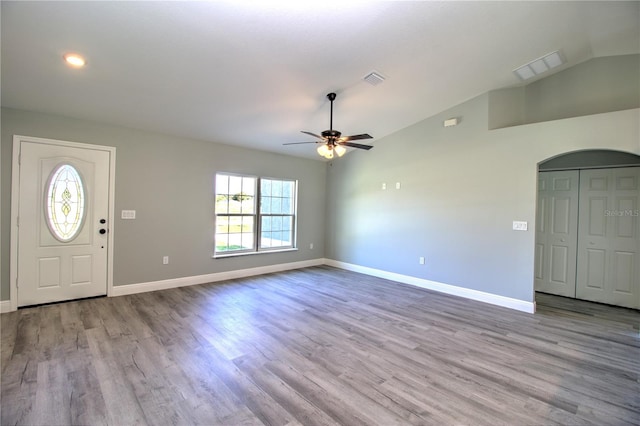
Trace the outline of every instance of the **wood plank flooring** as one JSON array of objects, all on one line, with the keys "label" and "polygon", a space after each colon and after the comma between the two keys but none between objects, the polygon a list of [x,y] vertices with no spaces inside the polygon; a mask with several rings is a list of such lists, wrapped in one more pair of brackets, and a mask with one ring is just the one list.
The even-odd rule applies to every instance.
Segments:
[{"label": "wood plank flooring", "polygon": [[453,297],[346,271],[323,266],[238,280],[114,298],[103,298],[25,309],[1,315],[1,425],[51,425],[386,425],[640,425],[640,312],[538,294],[538,312],[533,315]]}]

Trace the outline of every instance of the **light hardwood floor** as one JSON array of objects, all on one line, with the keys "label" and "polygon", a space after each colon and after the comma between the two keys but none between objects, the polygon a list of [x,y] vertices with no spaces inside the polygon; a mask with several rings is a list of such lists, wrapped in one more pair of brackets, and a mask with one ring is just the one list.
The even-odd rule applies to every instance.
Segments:
[{"label": "light hardwood floor", "polygon": [[1,425],[25,424],[142,425],[196,424],[209,425],[444,425],[455,424],[478,425],[623,425],[640,424],[640,312],[538,294],[538,313],[531,315],[323,266],[226,282],[113,298],[103,298],[25,309],[1,315]]}]

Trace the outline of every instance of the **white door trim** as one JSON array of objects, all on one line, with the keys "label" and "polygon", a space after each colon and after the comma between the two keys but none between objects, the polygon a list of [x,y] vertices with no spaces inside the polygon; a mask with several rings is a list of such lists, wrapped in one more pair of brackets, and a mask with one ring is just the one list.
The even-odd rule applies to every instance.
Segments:
[{"label": "white door trim", "polygon": [[107,249],[107,296],[113,296],[113,243],[115,211],[114,201],[115,197],[115,160],[116,148],[114,147],[73,142],[25,136],[13,135],[13,147],[11,197],[11,234],[10,257],[10,310],[15,311],[18,307],[17,287],[18,255],[18,223],[20,184],[19,179],[20,174],[19,157],[22,142],[38,143],[48,145],[106,151],[110,153],[109,179],[109,208],[108,215],[109,231],[107,235],[108,244]]}]

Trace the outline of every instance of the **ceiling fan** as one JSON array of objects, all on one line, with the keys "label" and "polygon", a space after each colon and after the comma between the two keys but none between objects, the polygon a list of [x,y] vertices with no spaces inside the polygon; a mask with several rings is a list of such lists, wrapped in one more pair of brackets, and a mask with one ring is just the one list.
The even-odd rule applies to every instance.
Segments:
[{"label": "ceiling fan", "polygon": [[327,96],[331,103],[330,118],[330,129],[321,132],[321,136],[307,131],[301,132],[319,139],[318,141],[308,142],[304,142],[284,143],[283,145],[308,144],[312,143],[316,144],[323,143],[317,150],[320,155],[328,159],[334,158],[334,151],[340,158],[346,151],[345,146],[362,149],[369,150],[374,147],[366,145],[350,142],[355,140],[372,139],[373,137],[368,134],[362,134],[342,137],[341,132],[333,129],[333,103],[336,98],[336,93],[329,93]]}]

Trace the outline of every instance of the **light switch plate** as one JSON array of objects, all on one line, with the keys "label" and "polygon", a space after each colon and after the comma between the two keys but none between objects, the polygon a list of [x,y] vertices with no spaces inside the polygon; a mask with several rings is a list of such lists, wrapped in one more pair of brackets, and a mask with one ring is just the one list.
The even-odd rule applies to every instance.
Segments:
[{"label": "light switch plate", "polygon": [[122,210],[121,213],[121,219],[135,219],[136,217],[136,211],[134,210]]},{"label": "light switch plate", "polygon": [[528,227],[528,222],[524,221],[513,221],[513,230],[520,231],[527,231]]}]

